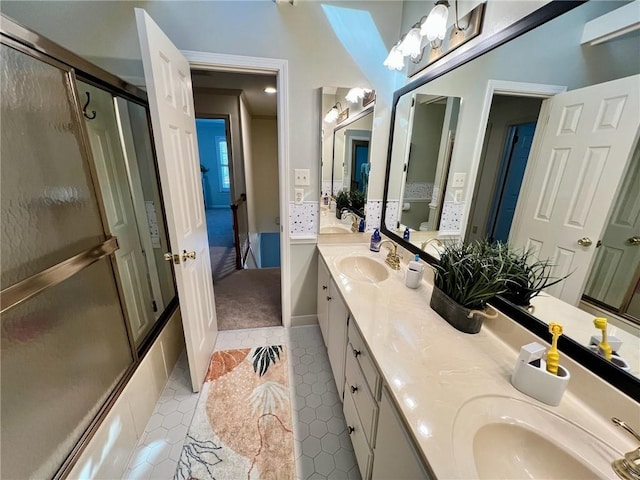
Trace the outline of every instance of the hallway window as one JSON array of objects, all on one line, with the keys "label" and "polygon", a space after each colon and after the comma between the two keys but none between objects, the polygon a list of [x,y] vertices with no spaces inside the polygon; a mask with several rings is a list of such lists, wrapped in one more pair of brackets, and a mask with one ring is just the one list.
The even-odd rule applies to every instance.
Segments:
[{"label": "hallway window", "polygon": [[230,178],[228,156],[228,151],[226,137],[216,137],[216,141],[218,153],[220,188],[220,192],[230,192]]}]

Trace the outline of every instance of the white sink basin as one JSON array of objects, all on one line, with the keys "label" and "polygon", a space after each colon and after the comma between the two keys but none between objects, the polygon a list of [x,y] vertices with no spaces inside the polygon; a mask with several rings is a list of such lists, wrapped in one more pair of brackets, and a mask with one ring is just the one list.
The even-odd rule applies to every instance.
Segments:
[{"label": "white sink basin", "polygon": [[452,436],[455,459],[462,477],[484,479],[565,479],[614,478],[615,474],[610,466],[612,459],[619,458],[621,454],[580,426],[532,403],[509,397],[485,396],[475,398],[465,403],[456,416]]},{"label": "white sink basin", "polygon": [[350,228],[349,228],[336,225],[334,226],[329,226],[321,227],[319,233],[322,234],[326,234],[347,233],[352,233]]},{"label": "white sink basin", "polygon": [[383,265],[375,260],[365,256],[349,256],[339,260],[337,266],[339,271],[351,279],[371,283],[377,283],[386,280],[389,276],[388,269]]}]

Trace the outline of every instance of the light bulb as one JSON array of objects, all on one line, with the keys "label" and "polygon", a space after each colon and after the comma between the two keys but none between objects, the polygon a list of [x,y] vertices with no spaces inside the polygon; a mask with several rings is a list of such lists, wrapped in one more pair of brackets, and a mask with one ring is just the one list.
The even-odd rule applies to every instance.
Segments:
[{"label": "light bulb", "polygon": [[365,89],[357,87],[350,89],[346,96],[345,97],[348,102],[353,103],[357,103],[360,99],[364,98],[365,94],[371,92],[371,90],[369,89]]},{"label": "light bulb", "polygon": [[422,37],[419,28],[415,27],[408,32],[403,40],[398,47],[401,52],[403,56],[411,56],[412,58],[416,58],[420,55],[422,48],[421,50]]},{"label": "light bulb", "polygon": [[438,3],[431,11],[421,26],[420,32],[422,36],[426,36],[429,42],[435,41],[436,39],[443,40],[446,34],[448,14],[448,4]]},{"label": "light bulb", "polygon": [[402,54],[399,50],[396,44],[391,50],[388,56],[384,62],[385,66],[392,70],[396,70],[401,71],[404,67],[404,59]]},{"label": "light bulb", "polygon": [[324,122],[331,123],[338,119],[339,114],[338,110],[336,106],[333,106],[329,111],[324,118]]}]

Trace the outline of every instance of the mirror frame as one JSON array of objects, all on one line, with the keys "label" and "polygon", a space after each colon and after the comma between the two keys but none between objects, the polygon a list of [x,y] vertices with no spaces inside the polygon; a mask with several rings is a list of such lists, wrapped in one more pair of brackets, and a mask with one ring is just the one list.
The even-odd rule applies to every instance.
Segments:
[{"label": "mirror frame", "polygon": [[[407,84],[394,93],[390,123],[389,142],[387,152],[387,160],[380,231],[388,237],[412,253],[419,254],[421,259],[430,264],[436,264],[438,260],[404,239],[395,232],[386,228],[386,208],[389,185],[393,138],[396,116],[396,108],[400,97],[508,42],[587,2],[589,0],[554,0],[479,43],[465,52],[434,68],[419,78]],[[612,364],[569,337],[561,336],[557,345],[563,353],[633,399],[640,402],[640,379]],[[534,316],[499,296],[493,299],[490,303],[513,320],[547,342],[551,344],[551,335],[548,330],[548,325]]]}]

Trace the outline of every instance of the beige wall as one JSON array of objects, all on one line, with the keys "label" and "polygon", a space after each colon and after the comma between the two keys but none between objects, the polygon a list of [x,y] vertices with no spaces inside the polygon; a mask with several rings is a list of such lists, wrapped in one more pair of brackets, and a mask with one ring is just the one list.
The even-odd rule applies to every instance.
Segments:
[{"label": "beige wall", "polygon": [[251,144],[253,153],[251,161],[253,173],[253,187],[252,192],[255,199],[256,232],[279,232],[279,225],[276,221],[280,214],[278,201],[279,197],[278,162],[277,137],[277,119],[273,117],[253,117],[251,123]]}]

